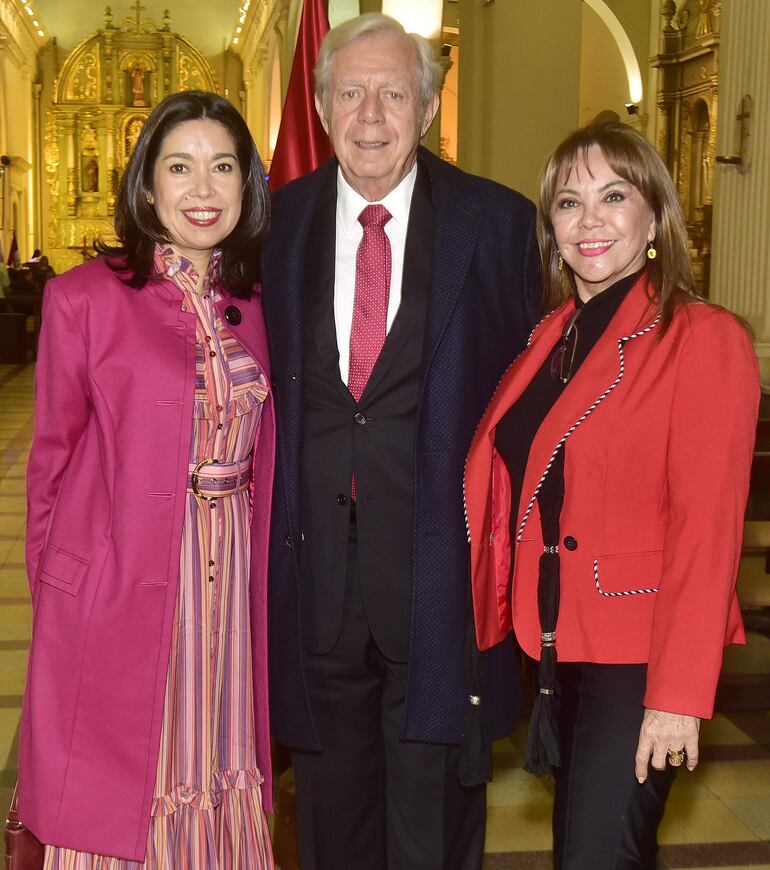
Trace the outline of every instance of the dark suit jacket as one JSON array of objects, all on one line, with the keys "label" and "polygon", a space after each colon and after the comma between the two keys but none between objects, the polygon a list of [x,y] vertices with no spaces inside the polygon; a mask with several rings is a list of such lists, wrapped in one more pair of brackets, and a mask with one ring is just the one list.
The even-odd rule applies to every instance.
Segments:
[{"label": "dark suit jacket", "polygon": [[[464,460],[476,426],[504,370],[524,346],[538,315],[539,278],[534,208],[524,197],[500,185],[465,173],[420,148],[419,158],[430,178],[435,223],[431,278],[423,351],[423,374],[414,447],[414,507],[412,527],[412,590],[407,697],[402,733],[405,739],[442,743],[459,743],[469,704],[465,652],[471,613],[468,548],[462,494]],[[319,748],[304,681],[300,617],[302,602],[299,573],[302,546],[303,344],[303,294],[310,237],[318,200],[338,165],[333,159],[313,173],[283,187],[276,197],[272,229],[263,254],[263,300],[271,353],[279,440],[276,471],[270,559],[269,608],[271,715],[275,737],[292,747]],[[501,737],[513,726],[521,692],[511,638],[485,654],[482,707],[490,739]]]},{"label": "dark suit jacket", "polygon": [[391,661],[408,661],[412,581],[412,537],[414,497],[414,444],[422,376],[422,354],[431,275],[434,218],[428,169],[420,165],[410,206],[400,306],[358,403],[340,377],[334,306],[337,187],[336,173],[328,173],[316,205],[306,256],[303,304],[303,393],[305,405],[303,442],[302,545],[300,577],[304,649],[319,655],[331,651],[339,637],[343,620],[348,563],[351,480],[355,475],[357,511],[356,553],[362,598],[370,631],[380,651]]}]

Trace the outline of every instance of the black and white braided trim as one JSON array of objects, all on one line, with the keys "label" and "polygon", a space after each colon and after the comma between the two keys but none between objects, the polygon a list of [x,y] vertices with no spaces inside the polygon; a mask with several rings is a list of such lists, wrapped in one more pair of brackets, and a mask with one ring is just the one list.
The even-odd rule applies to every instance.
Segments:
[{"label": "black and white braided trim", "polygon": [[606,592],[601,587],[599,579],[599,568],[598,561],[594,559],[594,578],[597,591],[604,597],[612,597],[627,596],[654,593],[658,593],[658,588],[646,588],[613,592]]},{"label": "black and white braided trim", "polygon": [[618,348],[620,365],[618,374],[613,382],[589,407],[566,432],[555,447],[544,470],[526,509],[515,540],[520,543],[526,525],[538,495],[559,450],[573,433],[585,420],[611,393],[619,384],[625,373],[624,345],[628,341],[648,333],[656,327],[660,319],[660,315],[645,328],[629,335],[618,339]]}]

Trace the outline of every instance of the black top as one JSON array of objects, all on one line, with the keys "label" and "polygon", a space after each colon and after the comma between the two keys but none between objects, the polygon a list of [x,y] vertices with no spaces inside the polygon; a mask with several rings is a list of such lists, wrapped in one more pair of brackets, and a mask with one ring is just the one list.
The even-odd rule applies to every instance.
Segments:
[{"label": "black top", "polygon": [[[495,446],[506,465],[511,483],[510,533],[512,545],[515,540],[518,508],[530,447],[541,424],[606,328],[640,274],[638,272],[617,282],[585,302],[577,298],[574,326],[567,335],[569,322],[546,359],[518,400],[498,423],[495,435]],[[549,517],[549,522],[543,529],[545,546],[558,544],[558,511],[548,511],[548,504],[553,498],[560,505],[564,487],[563,455],[558,457],[547,478],[539,499],[542,518]],[[565,383],[559,374],[570,375]],[[561,367],[559,361],[557,354],[564,355]]]}]

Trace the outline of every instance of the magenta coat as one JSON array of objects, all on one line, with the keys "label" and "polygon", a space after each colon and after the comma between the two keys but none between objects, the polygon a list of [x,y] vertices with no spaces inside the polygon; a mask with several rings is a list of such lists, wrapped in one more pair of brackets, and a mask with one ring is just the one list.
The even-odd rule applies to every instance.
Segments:
[{"label": "magenta coat", "polygon": [[[33,604],[33,631],[19,742],[19,806],[21,819],[45,843],[140,861],[144,860],[154,787],[178,579],[195,385],[195,314],[181,311],[182,292],[169,281],[153,281],[140,291],[124,285],[101,259],[81,265],[47,284],[36,376],[36,421],[28,472],[27,565]],[[254,500],[251,525],[251,613],[258,765],[265,778],[262,800],[272,810],[267,697],[266,576],[275,433],[272,395],[263,410],[254,466]],[[260,298],[244,300],[227,296],[216,306],[221,317],[227,305],[237,305],[242,321],[228,328],[270,378]]]}]

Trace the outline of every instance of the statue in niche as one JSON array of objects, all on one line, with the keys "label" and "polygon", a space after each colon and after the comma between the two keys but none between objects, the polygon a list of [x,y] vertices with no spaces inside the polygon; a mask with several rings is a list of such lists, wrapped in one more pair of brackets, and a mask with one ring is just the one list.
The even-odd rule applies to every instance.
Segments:
[{"label": "statue in niche", "polygon": [[97,146],[97,138],[96,133],[93,127],[90,123],[86,123],[82,129],[80,137],[81,147],[84,153],[95,150]]},{"label": "statue in niche", "polygon": [[142,107],[146,105],[145,98],[145,80],[146,70],[137,64],[129,72],[132,95],[132,105],[136,107]]},{"label": "statue in niche", "polygon": [[85,123],[80,134],[82,175],[81,184],[81,190],[85,193],[94,193],[99,191],[99,170],[97,158],[99,153],[96,133],[91,123]]},{"label": "statue in niche", "polygon": [[83,192],[98,192],[99,188],[98,177],[99,173],[98,164],[95,157],[91,157],[85,162],[84,169]]}]

